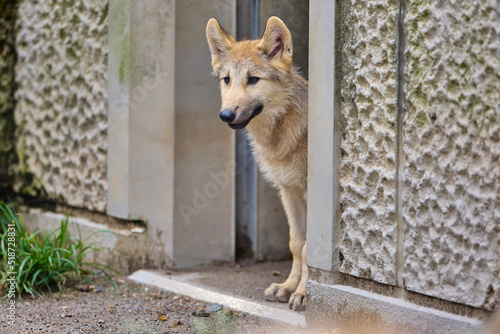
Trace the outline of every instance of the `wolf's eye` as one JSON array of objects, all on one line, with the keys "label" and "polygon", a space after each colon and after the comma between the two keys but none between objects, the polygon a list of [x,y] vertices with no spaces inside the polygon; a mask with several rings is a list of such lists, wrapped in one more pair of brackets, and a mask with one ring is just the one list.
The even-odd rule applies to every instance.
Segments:
[{"label": "wolf's eye", "polygon": [[224,77],[223,79],[226,85],[229,84],[230,80],[230,77],[228,76]]},{"label": "wolf's eye", "polygon": [[259,77],[251,76],[253,77],[249,77],[248,82],[248,84],[256,84],[260,79]]}]

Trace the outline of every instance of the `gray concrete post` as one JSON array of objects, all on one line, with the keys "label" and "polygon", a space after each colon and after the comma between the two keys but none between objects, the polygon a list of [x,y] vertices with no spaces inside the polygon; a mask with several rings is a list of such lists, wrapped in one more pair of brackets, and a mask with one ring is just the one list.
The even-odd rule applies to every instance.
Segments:
[{"label": "gray concrete post", "polygon": [[334,91],[335,59],[334,55],[335,7],[334,1],[312,1],[310,8],[310,17],[315,19],[310,21],[309,63],[315,64],[309,68],[309,105],[308,184],[308,202],[307,261],[309,267],[331,271],[335,260],[334,255],[334,239],[335,217],[338,206],[338,140],[335,140],[336,133],[334,123]]}]

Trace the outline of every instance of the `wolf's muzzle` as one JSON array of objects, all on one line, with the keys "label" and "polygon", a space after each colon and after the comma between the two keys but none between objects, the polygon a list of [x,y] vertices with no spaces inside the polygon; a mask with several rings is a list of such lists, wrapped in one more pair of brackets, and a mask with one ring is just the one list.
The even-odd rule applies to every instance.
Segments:
[{"label": "wolf's muzzle", "polygon": [[228,126],[232,129],[236,130],[240,130],[246,127],[251,120],[262,112],[264,106],[260,105],[255,108],[250,116],[246,121],[236,124],[234,124],[228,123]]}]

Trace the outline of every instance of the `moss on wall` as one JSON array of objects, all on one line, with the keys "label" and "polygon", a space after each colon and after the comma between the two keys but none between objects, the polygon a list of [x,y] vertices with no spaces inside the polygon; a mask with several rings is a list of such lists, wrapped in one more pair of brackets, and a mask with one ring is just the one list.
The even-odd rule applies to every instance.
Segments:
[{"label": "moss on wall", "polygon": [[15,66],[17,59],[15,47],[15,24],[17,16],[17,0],[0,0],[0,194],[4,193],[12,188],[13,167],[17,159],[15,152],[15,126],[14,117],[15,99],[14,95],[16,87],[15,78]]},{"label": "moss on wall", "polygon": [[405,51],[405,120],[403,124],[404,146],[404,171],[402,175],[402,214],[406,227],[404,246],[405,258],[404,281],[408,290],[459,303],[490,310],[498,304],[500,293],[500,250],[490,245],[499,245],[500,197],[500,166],[497,161],[500,154],[500,124],[498,124],[500,99],[500,30],[500,14],[495,3],[487,0],[459,0],[452,3],[422,0],[407,1],[405,17],[406,46]]}]

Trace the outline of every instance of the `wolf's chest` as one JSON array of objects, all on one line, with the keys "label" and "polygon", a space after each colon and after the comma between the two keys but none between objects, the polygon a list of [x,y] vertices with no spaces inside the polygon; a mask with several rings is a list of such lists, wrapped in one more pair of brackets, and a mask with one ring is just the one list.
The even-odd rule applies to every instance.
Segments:
[{"label": "wolf's chest", "polygon": [[254,154],[259,165],[259,168],[265,178],[276,187],[284,186],[293,187],[298,187],[302,188],[305,187],[305,181],[307,172],[302,163],[300,157],[294,156],[290,156],[281,159],[274,155],[272,150],[265,150],[257,144],[254,148]]}]

